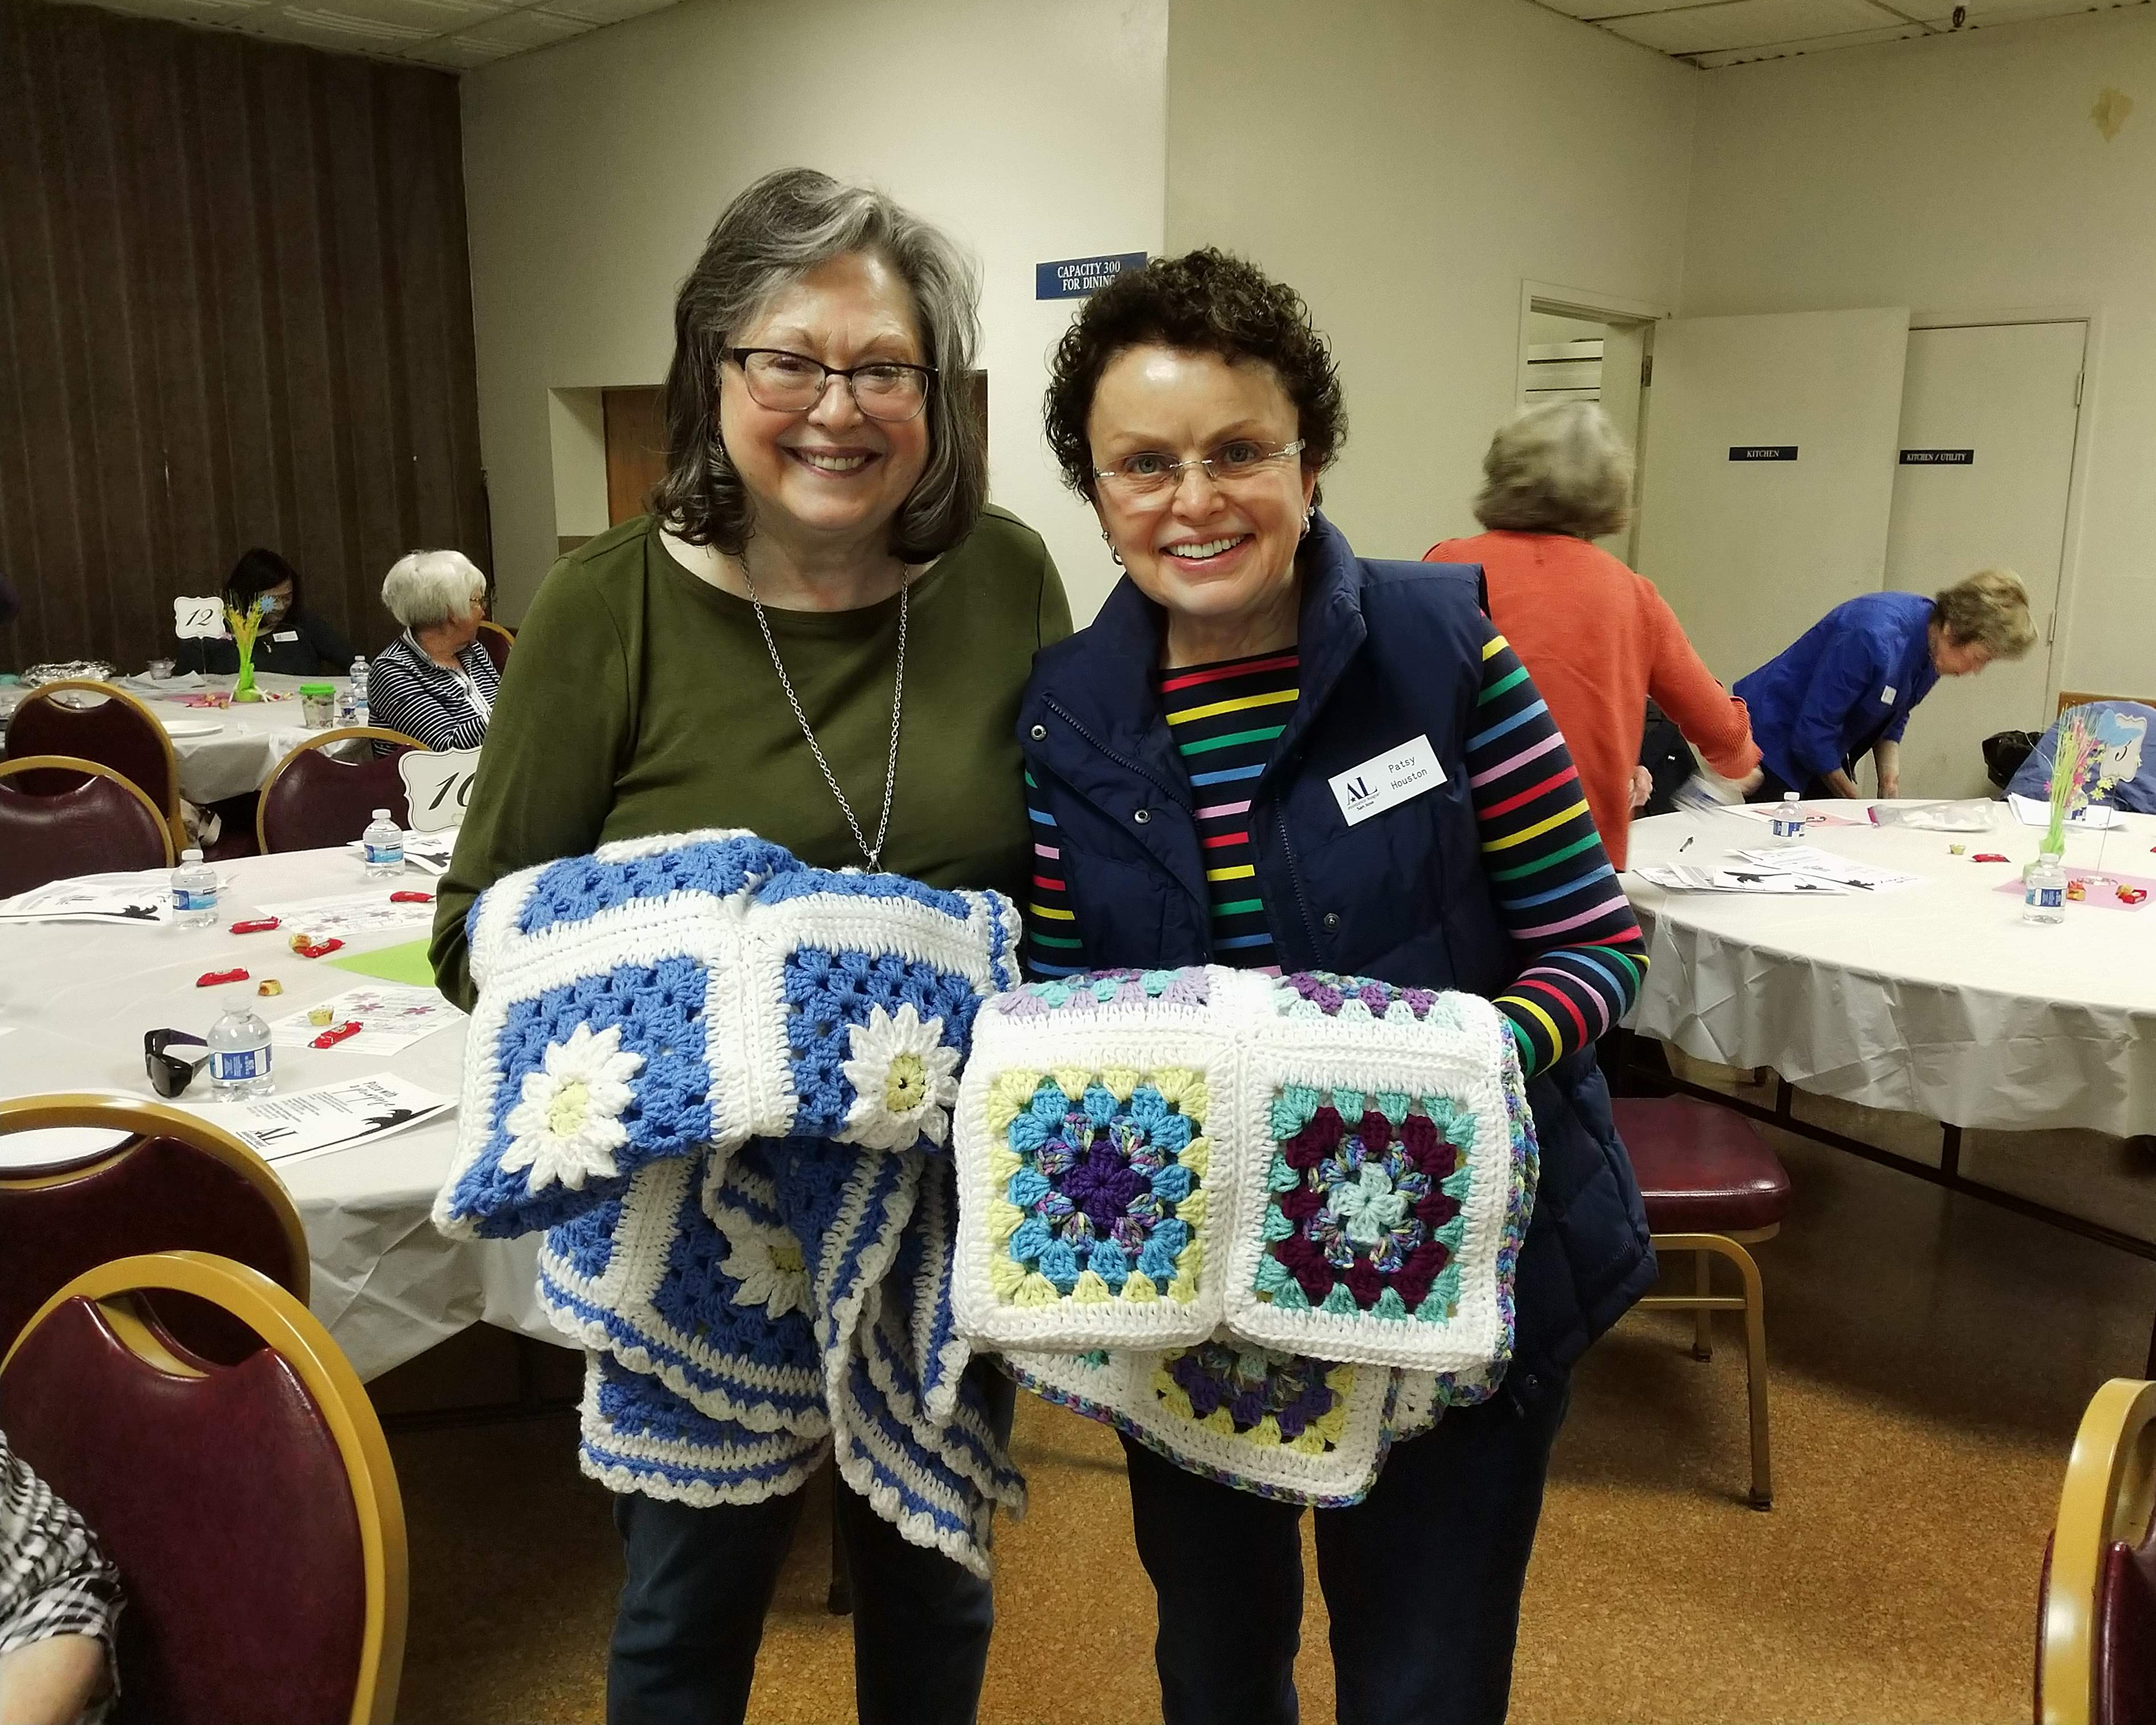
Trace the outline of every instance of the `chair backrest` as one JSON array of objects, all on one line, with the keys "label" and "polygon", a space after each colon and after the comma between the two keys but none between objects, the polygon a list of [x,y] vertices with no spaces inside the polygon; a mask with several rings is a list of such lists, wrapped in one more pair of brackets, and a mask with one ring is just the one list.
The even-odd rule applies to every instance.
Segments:
[{"label": "chair backrest", "polygon": [[[141,789],[162,813],[177,844],[186,842],[179,803],[177,760],[169,736],[147,706],[112,684],[70,678],[48,683],[31,691],[18,706],[8,723],[4,755],[11,759],[35,755],[60,755],[90,760],[113,768]],[[64,788],[69,780],[38,783],[39,791]]]},{"label": "chair backrest", "polygon": [[[375,808],[388,808],[400,825],[409,825],[408,799],[396,763],[403,752],[424,749],[425,744],[405,733],[376,726],[351,726],[328,731],[302,743],[281,760],[263,787],[257,808],[258,839],[262,854],[340,846],[361,838]],[[359,738],[391,746],[388,752],[352,761],[337,760],[322,752],[326,746]]]},{"label": "chair backrest", "polygon": [[2098,1389],[2085,1412],[2067,1468],[2041,1593],[2035,1717],[2039,1725],[2123,1725],[2156,1717],[2156,1547],[2150,1539],[2152,1509],[2156,1509],[2156,1383],[2114,1378]]},{"label": "chair backrest", "polygon": [[[112,870],[171,867],[175,860],[172,836],[162,813],[141,788],[114,768],[83,758],[54,754],[0,761],[0,897],[75,875]],[[31,787],[50,784],[63,774],[75,780],[71,787],[35,794]]]},{"label": "chair backrest", "polygon": [[[379,1423],[354,1370],[305,1305],[255,1271],[209,1254],[178,1252],[120,1259],[75,1278],[45,1304],[0,1365],[0,1420],[15,1451],[83,1517],[119,1571],[127,1602],[118,1630],[121,1695],[114,1720],[174,1725],[372,1725],[393,1718],[408,1604],[405,1531],[400,1495]],[[176,1292],[216,1306],[259,1337],[255,1349],[234,1365],[211,1364],[172,1339],[140,1296]]]},{"label": "chair backrest", "polygon": [[489,620],[482,620],[478,626],[478,641],[492,662],[497,673],[506,670],[514,639],[514,633],[503,626]]},{"label": "chair backrest", "polygon": [[[304,1301],[310,1291],[310,1256],[298,1215],[275,1172],[237,1137],[185,1111],[119,1096],[56,1094],[0,1100],[0,1137],[49,1127],[98,1127],[129,1134],[117,1147],[86,1160],[0,1172],[0,1348],[5,1346],[59,1286],[110,1259],[169,1250],[205,1250],[250,1266]],[[217,1313],[175,1301],[165,1315],[169,1327],[192,1349],[214,1359],[235,1358],[251,1345]]]},{"label": "chair backrest", "polygon": [[2061,716],[2072,707],[2092,703],[2127,701],[2146,706],[2156,707],[2156,693],[2134,696],[2063,691],[2059,694],[2057,712]]}]

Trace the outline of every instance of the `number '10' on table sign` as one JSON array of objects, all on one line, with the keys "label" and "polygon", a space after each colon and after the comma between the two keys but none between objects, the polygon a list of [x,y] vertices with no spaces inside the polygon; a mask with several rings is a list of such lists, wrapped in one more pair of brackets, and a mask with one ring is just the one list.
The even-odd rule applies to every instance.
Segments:
[{"label": "number '10' on table sign", "polygon": [[406,790],[409,809],[408,825],[411,831],[425,833],[459,826],[465,813],[480,755],[478,748],[433,752],[411,750],[399,757],[398,769]]}]

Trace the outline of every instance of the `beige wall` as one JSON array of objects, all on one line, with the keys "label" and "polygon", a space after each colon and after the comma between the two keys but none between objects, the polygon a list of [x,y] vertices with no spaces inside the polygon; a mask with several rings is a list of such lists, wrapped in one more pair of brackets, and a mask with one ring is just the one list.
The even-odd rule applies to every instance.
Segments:
[{"label": "beige wall", "polygon": [[875,182],[958,235],[982,260],[993,497],[1040,528],[1071,580],[1074,604],[1088,615],[1107,586],[1091,518],[1058,484],[1039,428],[1046,354],[1068,320],[1068,306],[1033,300],[1034,263],[1097,253],[1161,249],[1167,0],[688,0],[688,3],[465,75],[463,110],[482,435],[505,614],[516,619],[553,557],[557,531],[591,531],[589,486],[557,480],[557,459],[578,463],[582,398],[550,398],[550,392],[660,382],[670,354],[672,294],[724,202],[760,172],[799,162]]},{"label": "beige wall", "polygon": [[[2156,681],[2156,18],[2144,8],[1728,69],[1702,76],[1682,308],[1688,316],[1903,305],[1917,314],[1985,315],[2021,308],[2093,314],[2083,418],[2082,510],[2070,527],[2060,676],[2065,687],[2139,692]],[[2090,116],[2102,91],[2115,86],[2137,105],[2108,142]]]},{"label": "beige wall", "polygon": [[1491,430],[1516,408],[1523,280],[1558,285],[1673,309],[1678,295],[1697,72],[1519,0],[1360,0],[1352,8],[1313,8],[1305,0],[1174,0],[1170,26],[1167,244],[1172,251],[1210,242],[1244,252],[1302,292],[1339,357],[1351,428],[1342,460],[1326,483],[1327,511],[1364,555],[1415,557],[1440,536],[1476,531],[1467,509]]}]

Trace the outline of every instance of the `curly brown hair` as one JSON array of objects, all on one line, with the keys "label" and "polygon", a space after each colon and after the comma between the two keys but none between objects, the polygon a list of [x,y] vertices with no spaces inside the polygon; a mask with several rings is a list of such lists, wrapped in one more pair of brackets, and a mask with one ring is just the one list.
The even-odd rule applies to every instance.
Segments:
[{"label": "curly brown hair", "polygon": [[1346,436],[1347,419],[1335,364],[1327,340],[1314,329],[1302,297],[1243,259],[1208,246],[1175,258],[1155,259],[1138,270],[1121,275],[1089,298],[1055,352],[1045,406],[1045,432],[1068,485],[1089,499],[1095,494],[1094,467],[1086,427],[1101,376],[1116,357],[1136,346],[1156,345],[1187,353],[1212,353],[1229,361],[1260,361],[1272,368],[1296,408],[1303,469],[1320,473],[1335,459]]}]

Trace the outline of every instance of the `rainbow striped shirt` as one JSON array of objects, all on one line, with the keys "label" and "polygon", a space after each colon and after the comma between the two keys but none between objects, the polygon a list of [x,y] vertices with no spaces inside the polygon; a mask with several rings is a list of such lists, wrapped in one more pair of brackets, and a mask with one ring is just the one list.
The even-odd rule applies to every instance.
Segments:
[{"label": "rainbow striped shirt", "polygon": [[[1465,758],[1486,875],[1522,968],[1496,1002],[1518,1042],[1525,1070],[1534,1073],[1610,1029],[1635,1000],[1647,964],[1643,937],[1602,847],[1564,742],[1517,656],[1492,628],[1483,645],[1482,680]],[[1190,778],[1213,912],[1212,960],[1224,965],[1277,968],[1270,931],[1253,872],[1244,791],[1260,776],[1296,700],[1298,659],[1292,651],[1167,672],[1159,683],[1171,732]],[[1083,969],[1083,942],[1066,893],[1055,824],[1038,796],[1029,795],[1036,863],[1028,911],[1025,961],[1034,973],[1054,976]]]}]

